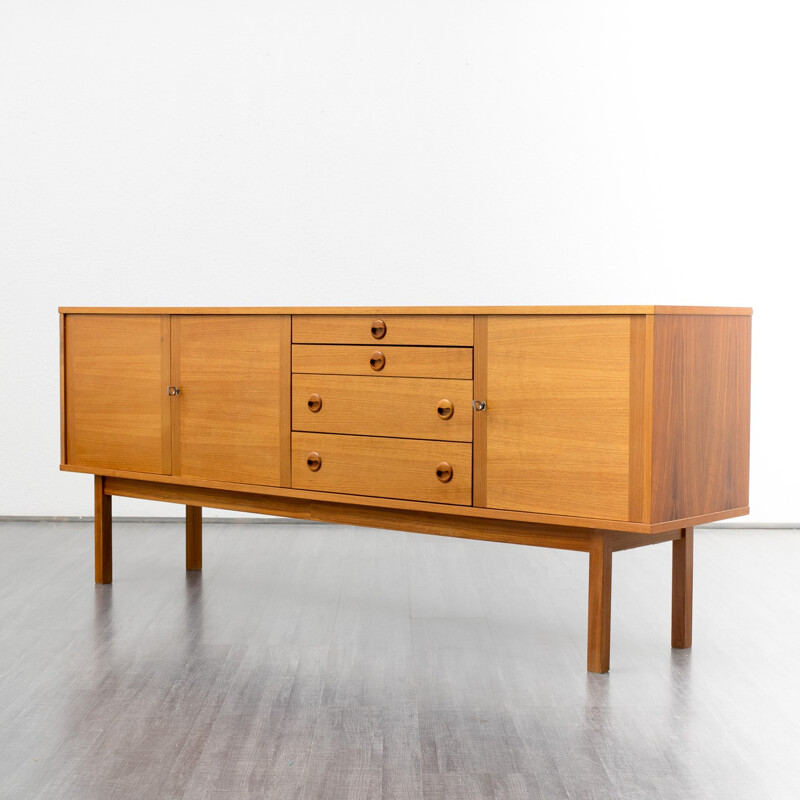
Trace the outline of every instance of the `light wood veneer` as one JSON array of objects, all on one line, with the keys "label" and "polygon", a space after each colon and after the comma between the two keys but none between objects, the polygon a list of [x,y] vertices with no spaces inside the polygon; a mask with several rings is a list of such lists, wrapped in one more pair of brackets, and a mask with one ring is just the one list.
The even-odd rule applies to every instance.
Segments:
[{"label": "light wood veneer", "polygon": [[165,389],[170,382],[169,330],[170,317],[161,315],[66,315],[64,324],[66,397],[65,428],[62,435],[66,451],[66,464],[100,469],[110,467],[144,473],[171,473],[170,421],[170,400]]},{"label": "light wood veneer", "polygon": [[516,316],[488,319],[487,506],[521,510],[533,508],[547,513],[618,519],[628,518],[629,492],[631,318],[627,316],[532,317]]},{"label": "light wood veneer", "polygon": [[[369,346],[313,345],[293,345],[292,350],[292,372],[299,373],[376,376],[381,377],[416,377],[472,379],[472,348],[387,346],[377,343]],[[374,354],[382,354],[383,360],[381,369],[375,369],[371,362]]]},{"label": "light wood veneer", "polygon": [[202,507],[212,507],[583,551],[590,555],[587,669],[602,673],[609,668],[612,555],[615,551],[673,541],[672,646],[691,646],[693,525],[748,513],[750,309],[652,306],[587,307],[282,309],[61,309],[62,469],[95,474],[95,576],[99,584],[112,581],[111,497],[118,494],[186,505],[186,568],[202,568]]},{"label": "light wood veneer", "polygon": [[[327,316],[300,314],[294,314],[293,319],[292,341],[298,343],[373,344],[379,342],[384,345],[469,346],[473,344],[473,321],[471,315],[402,314],[338,315]],[[375,322],[382,323],[382,327],[373,333],[373,326]]]},{"label": "light wood veneer", "polygon": [[[370,377],[332,375],[294,374],[292,381],[292,426],[295,431],[305,431],[391,437],[403,439],[426,439],[471,442],[473,429],[473,381],[426,378],[385,378],[377,381]],[[442,401],[448,401],[452,410],[446,418],[437,412]],[[318,410],[312,410],[308,400],[313,396],[319,397],[311,404]]]},{"label": "light wood veneer", "polygon": [[[295,432],[292,438],[292,485],[301,489],[328,491],[346,490],[353,494],[464,505],[471,504],[472,445],[459,442],[440,442],[421,440]],[[444,462],[452,467],[452,476],[445,483],[437,477],[437,467]],[[318,453],[323,465],[315,472],[307,468],[308,453]]]},{"label": "light wood veneer", "polygon": [[229,316],[223,315],[183,317],[171,316],[171,383],[180,388],[180,394],[170,397],[172,420],[172,473],[183,477],[224,479],[231,482],[277,486],[280,482],[280,385],[281,357],[280,338],[281,316]]}]

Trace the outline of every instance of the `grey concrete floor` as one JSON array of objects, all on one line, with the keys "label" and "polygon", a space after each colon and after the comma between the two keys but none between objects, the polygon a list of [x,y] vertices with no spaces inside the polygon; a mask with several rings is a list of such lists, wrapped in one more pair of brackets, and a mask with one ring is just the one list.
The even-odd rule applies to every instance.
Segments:
[{"label": "grey concrete floor", "polygon": [[226,798],[436,798],[582,798],[737,800],[800,798],[800,531],[697,530],[695,557],[695,647],[690,651],[670,650],[670,546],[665,544],[614,555],[611,673],[602,676],[585,673],[588,556],[583,554],[357,528],[286,523],[206,525],[203,574],[183,571],[183,530],[179,523],[115,523],[114,584],[93,585],[92,528],[87,523],[11,522],[0,525],[0,797],[5,799]]}]

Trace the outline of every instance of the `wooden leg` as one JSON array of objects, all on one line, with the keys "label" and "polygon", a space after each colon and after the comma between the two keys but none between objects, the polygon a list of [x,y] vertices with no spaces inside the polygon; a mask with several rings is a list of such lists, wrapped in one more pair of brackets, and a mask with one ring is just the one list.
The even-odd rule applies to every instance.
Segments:
[{"label": "wooden leg", "polygon": [[103,476],[95,476],[95,508],[94,513],[95,535],[95,580],[97,584],[107,584],[112,582],[112,497],[103,493]]},{"label": "wooden leg", "polygon": [[186,570],[202,570],[202,507],[192,506],[186,505]]},{"label": "wooden leg", "polygon": [[672,581],[672,648],[689,648],[692,644],[693,562],[693,528],[689,527],[683,530],[681,538],[673,540]]},{"label": "wooden leg", "polygon": [[587,670],[596,673],[604,673],[609,670],[610,658],[611,588],[612,564],[612,553],[610,537],[602,530],[592,530],[590,536],[588,627]]}]

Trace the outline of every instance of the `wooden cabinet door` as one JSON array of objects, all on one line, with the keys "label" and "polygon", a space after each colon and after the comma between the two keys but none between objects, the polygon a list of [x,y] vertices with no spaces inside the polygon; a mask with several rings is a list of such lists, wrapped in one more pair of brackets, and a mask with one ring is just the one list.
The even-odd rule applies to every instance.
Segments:
[{"label": "wooden cabinet door", "polygon": [[[177,315],[172,317],[172,383],[179,387],[180,394],[172,399],[172,441],[173,475],[190,478],[276,486],[280,484],[281,424],[284,416],[287,469],[289,440],[288,407],[289,403],[288,360],[281,358],[290,348],[288,317],[265,315]],[[281,375],[286,372],[285,397],[281,396]]]},{"label": "wooden cabinet door", "polygon": [[625,520],[629,519],[631,316],[489,316],[488,321],[487,373],[487,507],[563,515]]},{"label": "wooden cabinet door", "polygon": [[68,314],[65,319],[64,343],[66,440],[66,460],[69,465],[94,468],[101,474],[104,469],[166,474],[170,471],[169,399],[166,393],[169,380],[169,315],[116,315]]}]

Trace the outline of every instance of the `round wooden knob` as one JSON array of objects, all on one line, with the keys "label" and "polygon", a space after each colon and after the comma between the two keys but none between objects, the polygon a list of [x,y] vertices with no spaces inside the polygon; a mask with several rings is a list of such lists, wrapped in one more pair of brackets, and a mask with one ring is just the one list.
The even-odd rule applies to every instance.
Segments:
[{"label": "round wooden knob", "polygon": [[446,420],[453,416],[454,410],[454,404],[448,399],[443,399],[438,402],[436,412],[441,419]]},{"label": "round wooden knob", "polygon": [[447,462],[441,462],[436,468],[436,476],[441,482],[446,483],[452,479],[453,475],[453,467]]},{"label": "round wooden knob", "polygon": [[318,471],[321,467],[322,460],[321,455],[317,452],[310,452],[307,457],[307,465],[309,469],[313,472]]},{"label": "round wooden knob", "polygon": [[382,339],[386,334],[387,329],[385,321],[381,319],[375,319],[371,324],[371,329],[370,327],[371,335],[376,339]]},{"label": "round wooden knob", "polygon": [[371,368],[376,371],[380,371],[384,368],[386,361],[385,355],[380,351],[376,351],[371,354],[369,361]]},{"label": "round wooden knob", "polygon": [[315,393],[309,396],[307,403],[308,407],[311,412],[315,413],[321,410],[322,404],[322,399],[319,394]]}]

